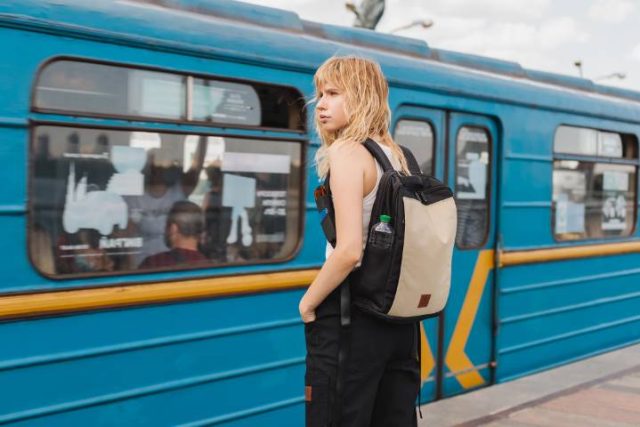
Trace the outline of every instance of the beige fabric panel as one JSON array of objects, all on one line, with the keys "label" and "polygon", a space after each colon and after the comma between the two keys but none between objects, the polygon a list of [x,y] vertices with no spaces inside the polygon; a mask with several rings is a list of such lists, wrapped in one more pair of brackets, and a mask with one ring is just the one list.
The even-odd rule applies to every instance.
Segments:
[{"label": "beige fabric panel", "polygon": [[[455,203],[452,197],[440,201],[430,205],[423,205],[419,200],[403,197],[405,217],[405,229],[401,270],[395,299],[388,314],[393,316],[406,317],[432,314],[442,310],[446,303],[449,293],[451,274],[451,261],[456,232],[457,216]],[[423,307],[419,307],[426,297],[428,304]]]}]

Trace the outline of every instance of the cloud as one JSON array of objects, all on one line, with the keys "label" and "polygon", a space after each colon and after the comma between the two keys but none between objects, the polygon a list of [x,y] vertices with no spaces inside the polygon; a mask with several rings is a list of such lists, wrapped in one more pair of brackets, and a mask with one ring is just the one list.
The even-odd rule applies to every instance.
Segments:
[{"label": "cloud", "polygon": [[589,39],[589,35],[580,29],[574,18],[568,17],[560,17],[558,18],[550,19],[540,26],[538,33],[539,42],[540,46],[549,49],[554,48],[560,45],[576,43],[584,43]]},{"label": "cloud", "polygon": [[595,0],[589,9],[588,12],[589,17],[594,20],[607,23],[619,23],[625,21],[634,11],[636,6],[632,0]]},{"label": "cloud", "polygon": [[637,44],[633,49],[630,55],[630,58],[634,61],[640,62],[640,44]]},{"label": "cloud", "polygon": [[[581,30],[573,18],[569,17],[561,17],[546,21],[539,25],[521,22],[511,22],[493,23],[475,20],[467,25],[464,21],[459,19],[451,21],[443,19],[442,32],[429,38],[431,44],[442,46],[443,48],[484,55],[489,55],[489,52],[503,52],[509,55],[520,52],[549,51],[565,44],[582,43],[588,40],[588,34]],[[455,32],[455,28],[474,28],[458,36],[452,36]],[[508,60],[503,54],[499,56]],[[514,56],[521,57],[521,53]]]},{"label": "cloud", "polygon": [[[379,32],[386,33],[417,19],[432,19],[436,25],[428,29],[415,28],[399,31],[399,35],[425,40],[429,46],[519,62],[524,67],[574,75],[578,73],[572,63],[576,59],[582,59],[586,77],[604,75],[618,69],[627,73],[627,78],[621,81],[607,80],[607,84],[613,84],[635,89],[640,88],[640,46],[634,22],[639,19],[640,0],[565,0],[561,1],[543,0],[387,0],[385,13],[378,27]],[[297,11],[301,18],[319,22],[348,26],[353,23],[353,14],[345,9],[343,0],[242,0],[251,3]],[[624,25],[614,25],[624,20]],[[351,0],[357,3],[362,0]]]},{"label": "cloud", "polygon": [[494,19],[501,19],[505,18],[509,19],[534,20],[544,16],[551,4],[551,0],[475,0],[471,1],[467,0],[432,0],[428,1],[420,0],[390,0],[388,7],[390,8],[395,6],[402,9],[406,3],[413,2],[424,5],[434,12],[443,14],[446,16],[456,15],[462,17],[474,17],[481,16]]}]

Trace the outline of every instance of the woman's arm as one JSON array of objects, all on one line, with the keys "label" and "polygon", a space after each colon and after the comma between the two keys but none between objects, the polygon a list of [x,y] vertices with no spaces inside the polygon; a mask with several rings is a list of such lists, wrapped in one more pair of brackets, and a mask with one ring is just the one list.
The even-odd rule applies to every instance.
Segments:
[{"label": "woman's arm", "polygon": [[305,323],[315,320],[315,308],[342,282],[358,263],[362,252],[362,220],[363,198],[364,164],[362,153],[363,148],[356,143],[342,142],[335,142],[328,150],[330,170],[330,183],[332,191],[335,214],[337,243],[335,249],[323,265],[317,276],[301,300],[299,308],[302,318]]}]

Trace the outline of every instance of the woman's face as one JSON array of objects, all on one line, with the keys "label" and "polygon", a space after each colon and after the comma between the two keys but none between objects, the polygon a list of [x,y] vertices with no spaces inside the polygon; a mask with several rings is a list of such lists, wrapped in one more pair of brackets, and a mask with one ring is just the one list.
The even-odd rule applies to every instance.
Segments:
[{"label": "woman's face", "polygon": [[338,89],[337,86],[328,82],[318,89],[318,100],[316,106],[316,118],[322,129],[329,132],[335,132],[345,127],[348,123],[348,118],[345,109],[345,96],[344,92]]}]

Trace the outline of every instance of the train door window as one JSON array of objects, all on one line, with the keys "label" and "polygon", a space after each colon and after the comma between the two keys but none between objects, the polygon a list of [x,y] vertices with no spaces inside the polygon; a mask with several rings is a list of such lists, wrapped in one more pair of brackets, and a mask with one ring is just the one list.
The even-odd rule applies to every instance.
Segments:
[{"label": "train door window", "polygon": [[434,140],[434,132],[432,126],[428,123],[424,121],[402,119],[398,121],[395,131],[394,138],[396,143],[405,146],[410,149],[416,158],[423,173],[427,175],[432,175],[434,170],[433,160]]},{"label": "train door window", "polygon": [[635,136],[575,127],[561,126],[556,132],[554,143],[554,151],[552,220],[554,235],[557,240],[570,240],[624,236],[630,235],[635,227],[638,145]]},{"label": "train door window", "polygon": [[490,156],[490,137],[486,129],[477,127],[463,126],[458,132],[456,140],[456,186],[455,193],[458,215],[458,226],[456,240],[457,245],[462,248],[471,248],[481,246],[487,238],[489,219],[489,210]]},{"label": "train door window", "polygon": [[167,268],[194,268],[232,264],[278,262],[292,256],[300,240],[301,219],[303,143],[297,141],[267,140],[187,134],[80,128],[47,125],[35,127],[33,135],[29,245],[32,261],[41,272],[54,276],[85,274],[111,274]]}]

